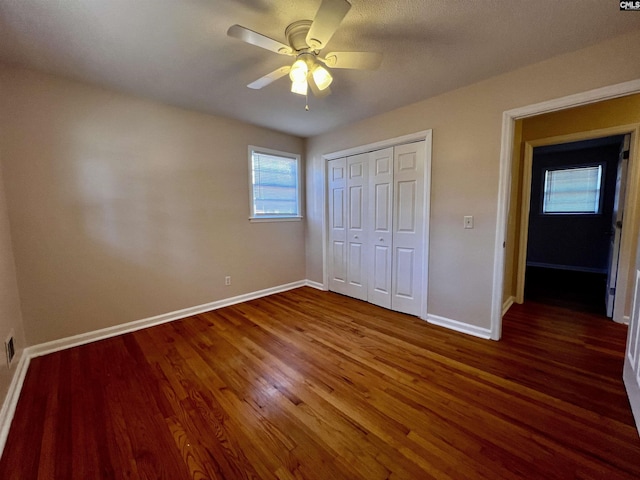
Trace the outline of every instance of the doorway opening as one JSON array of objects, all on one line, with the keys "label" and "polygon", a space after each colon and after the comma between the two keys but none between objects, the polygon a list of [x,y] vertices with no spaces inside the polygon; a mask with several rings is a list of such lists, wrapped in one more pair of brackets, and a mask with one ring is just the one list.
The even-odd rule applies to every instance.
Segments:
[{"label": "doorway opening", "polygon": [[[640,127],[637,104],[640,100],[640,79],[624,83],[504,112],[498,207],[498,223],[495,242],[494,284],[492,306],[491,339],[499,340],[502,333],[502,317],[520,294],[524,294],[524,269],[520,272],[520,258],[526,263],[526,256],[519,247],[522,236],[523,191],[531,186],[524,180],[526,168],[521,159],[533,153],[532,143],[525,144],[525,139],[559,136],[547,144],[584,140],[584,132],[602,136],[630,133],[629,167],[624,205],[625,223],[620,242],[616,292],[613,321],[630,324],[624,362],[624,381],[637,425],[640,431],[640,375],[638,331],[638,298],[640,271],[635,268],[640,227],[640,167],[637,154],[640,148]],[[537,132],[524,133],[523,121],[538,118]]]},{"label": "doorway opening", "polygon": [[629,135],[613,135],[585,140],[534,147],[531,162],[531,178],[524,278],[524,299],[576,309],[613,317],[627,171]]}]

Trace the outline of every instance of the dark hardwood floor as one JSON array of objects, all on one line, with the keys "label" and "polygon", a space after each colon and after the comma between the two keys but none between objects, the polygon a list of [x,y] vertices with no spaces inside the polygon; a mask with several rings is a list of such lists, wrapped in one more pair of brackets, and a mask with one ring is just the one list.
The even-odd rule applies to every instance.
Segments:
[{"label": "dark hardwood floor", "polygon": [[0,465],[0,479],[225,479],[248,478],[283,479],[517,479],[640,479],[640,444],[621,379],[626,327],[593,315],[535,303],[513,306],[505,318],[503,340],[497,343],[438,328],[414,317],[399,314],[335,294],[302,288],[34,359],[31,364]]}]

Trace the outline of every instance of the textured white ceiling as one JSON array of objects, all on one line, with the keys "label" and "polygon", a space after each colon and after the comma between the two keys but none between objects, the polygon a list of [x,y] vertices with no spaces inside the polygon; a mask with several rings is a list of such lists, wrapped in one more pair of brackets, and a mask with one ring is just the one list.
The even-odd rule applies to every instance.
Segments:
[{"label": "textured white ceiling", "polygon": [[286,77],[259,91],[250,90],[245,85],[291,61],[287,58],[225,36],[229,26],[236,23],[286,43],[285,26],[298,19],[313,19],[321,0],[0,0],[0,61],[20,65],[200,111],[230,117],[306,137],[544,59],[599,42],[640,27],[640,12],[620,12],[617,0],[351,0],[353,7],[325,51],[378,51],[385,56],[380,70],[373,72],[334,70],[333,94],[323,99],[310,99],[311,112],[304,112],[304,97],[290,93]]}]

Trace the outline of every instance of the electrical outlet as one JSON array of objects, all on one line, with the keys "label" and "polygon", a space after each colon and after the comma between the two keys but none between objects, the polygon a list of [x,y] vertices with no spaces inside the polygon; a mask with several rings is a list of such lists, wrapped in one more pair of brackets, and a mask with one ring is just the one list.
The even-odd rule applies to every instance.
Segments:
[{"label": "electrical outlet", "polygon": [[225,276],[225,284],[226,286],[230,286],[231,284],[231,276]]}]

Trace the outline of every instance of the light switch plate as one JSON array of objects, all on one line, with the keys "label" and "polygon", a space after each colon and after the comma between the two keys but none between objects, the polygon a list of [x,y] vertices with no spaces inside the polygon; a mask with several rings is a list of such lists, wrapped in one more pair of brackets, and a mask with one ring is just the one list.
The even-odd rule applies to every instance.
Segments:
[{"label": "light switch plate", "polygon": [[467,229],[473,229],[474,227],[474,220],[473,216],[464,216],[464,228]]}]

